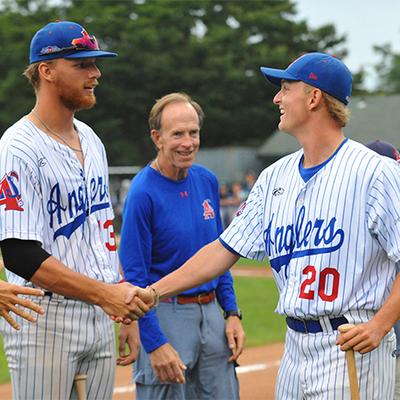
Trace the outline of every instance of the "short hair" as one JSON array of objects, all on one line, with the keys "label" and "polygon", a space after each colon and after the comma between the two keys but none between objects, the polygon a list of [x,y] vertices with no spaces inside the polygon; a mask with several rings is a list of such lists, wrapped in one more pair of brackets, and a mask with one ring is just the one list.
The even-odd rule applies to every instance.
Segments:
[{"label": "short hair", "polygon": [[191,105],[195,110],[198,116],[199,122],[199,127],[201,127],[204,119],[204,113],[200,105],[196,102],[192,100],[190,96],[185,93],[181,92],[174,92],[166,95],[159,99],[157,99],[150,112],[148,120],[150,130],[161,130],[161,121],[162,113],[164,109],[168,104],[175,103],[187,103]]},{"label": "short hair", "polygon": [[325,92],[322,92],[325,103],[328,111],[332,118],[342,127],[346,126],[349,121],[350,115],[350,111],[348,107],[343,103],[337,99],[330,95]]},{"label": "short hair", "polygon": [[[39,66],[42,62],[36,62],[27,66],[24,71],[23,74],[28,80],[28,81],[32,86],[34,89],[36,93],[40,85],[40,81]],[[52,64],[54,62],[51,60],[44,61],[48,64]]]}]

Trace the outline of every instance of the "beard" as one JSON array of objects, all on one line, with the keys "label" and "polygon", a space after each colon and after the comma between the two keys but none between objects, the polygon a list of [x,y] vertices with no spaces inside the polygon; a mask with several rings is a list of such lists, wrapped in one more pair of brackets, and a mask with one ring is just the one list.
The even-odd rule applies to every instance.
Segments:
[{"label": "beard", "polygon": [[81,110],[93,108],[96,103],[96,96],[92,93],[84,93],[82,89],[77,89],[71,88],[71,85],[67,84],[61,79],[56,82],[58,89],[59,97],[64,106],[70,110],[74,112]]}]

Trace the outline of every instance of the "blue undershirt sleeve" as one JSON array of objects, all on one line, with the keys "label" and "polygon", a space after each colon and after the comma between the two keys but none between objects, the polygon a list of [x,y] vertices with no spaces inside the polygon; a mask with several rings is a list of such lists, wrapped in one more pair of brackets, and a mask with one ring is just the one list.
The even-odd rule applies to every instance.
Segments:
[{"label": "blue undershirt sleeve", "polygon": [[[152,203],[146,192],[138,191],[133,180],[125,202],[123,213],[123,222],[121,231],[120,254],[120,258],[126,281],[130,283],[141,287],[145,287],[151,283],[149,280],[149,271],[151,263],[152,243],[152,235],[151,231],[152,221]],[[167,338],[162,334],[155,311],[151,311],[139,321],[139,326],[141,341],[147,353],[154,350],[167,342]]]},{"label": "blue undershirt sleeve", "polygon": [[[233,286],[233,278],[229,270],[222,275],[217,279],[219,279],[218,284],[216,288],[216,293],[218,302],[224,311],[236,311],[238,308],[235,294]],[[222,233],[223,229],[222,221],[220,215],[220,211],[219,206],[220,202],[219,195],[219,189],[217,184],[218,201],[216,202],[217,206],[216,219],[217,217],[218,234],[220,235]]]}]

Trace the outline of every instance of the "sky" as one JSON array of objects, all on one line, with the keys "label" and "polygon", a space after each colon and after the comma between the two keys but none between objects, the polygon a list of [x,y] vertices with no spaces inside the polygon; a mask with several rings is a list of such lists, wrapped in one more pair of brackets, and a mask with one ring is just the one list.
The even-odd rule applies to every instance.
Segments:
[{"label": "sky", "polygon": [[299,19],[305,19],[311,28],[315,28],[328,23],[334,24],[338,34],[345,34],[347,38],[345,46],[348,50],[348,56],[343,60],[353,72],[358,72],[362,65],[368,74],[368,78],[365,83],[367,87],[373,89],[376,85],[376,80],[373,71],[373,66],[379,62],[380,58],[373,52],[373,46],[390,43],[395,53],[400,53],[400,1],[396,0],[296,0]]}]

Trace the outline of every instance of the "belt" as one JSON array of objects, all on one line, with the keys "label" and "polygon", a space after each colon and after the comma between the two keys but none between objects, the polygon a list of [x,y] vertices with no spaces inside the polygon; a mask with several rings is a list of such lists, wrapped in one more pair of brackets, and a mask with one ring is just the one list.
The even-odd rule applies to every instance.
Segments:
[{"label": "belt", "polygon": [[44,294],[44,296],[46,296],[50,297],[50,300],[53,296],[58,296],[63,299],[70,300],[72,300],[72,298],[67,297],[60,295],[57,294],[49,291],[45,291]]},{"label": "belt", "polygon": [[[289,328],[295,331],[303,333],[316,333],[323,332],[324,330],[319,320],[302,320],[291,317],[286,317],[286,322]],[[337,330],[340,325],[349,323],[345,317],[341,316],[336,318],[329,319],[331,326],[333,331]]]},{"label": "belt", "polygon": [[[203,293],[199,293],[198,295],[192,296],[180,295],[176,296],[176,302],[179,304],[207,304],[215,300],[216,296],[215,291],[211,291],[213,292]],[[169,298],[161,300],[161,302],[172,303],[174,302],[174,298]]]}]

